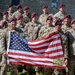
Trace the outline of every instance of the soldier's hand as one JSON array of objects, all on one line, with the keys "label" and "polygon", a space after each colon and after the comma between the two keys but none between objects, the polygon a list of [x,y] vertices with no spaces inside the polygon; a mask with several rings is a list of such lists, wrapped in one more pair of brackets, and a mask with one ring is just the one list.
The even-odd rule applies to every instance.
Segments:
[{"label": "soldier's hand", "polygon": [[3,54],[4,57],[8,57],[7,53],[5,51]]},{"label": "soldier's hand", "polygon": [[65,63],[67,67],[68,61],[68,59],[65,59]]}]

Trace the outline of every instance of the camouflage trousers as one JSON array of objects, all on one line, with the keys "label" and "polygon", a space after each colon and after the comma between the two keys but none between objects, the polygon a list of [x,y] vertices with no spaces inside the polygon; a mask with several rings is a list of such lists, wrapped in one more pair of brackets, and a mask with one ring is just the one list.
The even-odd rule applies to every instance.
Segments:
[{"label": "camouflage trousers", "polygon": [[0,64],[1,70],[0,71],[0,75],[7,75],[7,59],[2,55],[0,55],[0,61],[1,59]]},{"label": "camouflage trousers", "polygon": [[75,75],[75,58],[74,61],[72,61],[70,62],[68,68],[69,66],[69,75]]},{"label": "camouflage trousers", "polygon": [[53,71],[53,69],[45,68],[43,68],[43,75],[52,75]]},{"label": "camouflage trousers", "polygon": [[43,68],[35,67],[35,69],[36,75],[40,75],[39,72],[42,72],[43,75],[52,75],[53,69]]},{"label": "camouflage trousers", "polygon": [[66,75],[66,69],[54,69],[54,73],[53,71],[52,75]]},{"label": "camouflage trousers", "polygon": [[10,74],[11,75],[18,75],[17,65],[11,65]]}]

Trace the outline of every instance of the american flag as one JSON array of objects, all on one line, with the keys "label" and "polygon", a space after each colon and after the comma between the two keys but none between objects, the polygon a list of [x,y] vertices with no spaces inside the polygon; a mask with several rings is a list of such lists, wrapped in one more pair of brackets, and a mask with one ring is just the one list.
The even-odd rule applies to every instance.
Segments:
[{"label": "american flag", "polygon": [[9,37],[7,52],[8,54],[8,64],[15,64],[19,65],[20,64],[24,64],[32,66],[35,66],[49,68],[66,68],[65,64],[64,63],[64,57],[62,47],[59,33],[54,32],[44,38],[40,40],[36,40],[30,41],[24,38],[23,38],[17,34],[15,33],[17,32],[10,32]]}]

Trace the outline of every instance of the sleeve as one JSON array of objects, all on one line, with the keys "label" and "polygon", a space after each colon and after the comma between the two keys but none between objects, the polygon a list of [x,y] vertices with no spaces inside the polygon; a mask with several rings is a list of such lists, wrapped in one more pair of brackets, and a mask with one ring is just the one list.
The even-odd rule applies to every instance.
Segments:
[{"label": "sleeve", "polygon": [[64,37],[63,37],[62,41],[62,45],[64,54],[64,58],[68,58],[68,40],[66,36]]},{"label": "sleeve", "polygon": [[2,53],[6,51],[6,44],[5,37],[5,33],[3,31],[2,37],[0,39],[0,54],[4,54]]}]

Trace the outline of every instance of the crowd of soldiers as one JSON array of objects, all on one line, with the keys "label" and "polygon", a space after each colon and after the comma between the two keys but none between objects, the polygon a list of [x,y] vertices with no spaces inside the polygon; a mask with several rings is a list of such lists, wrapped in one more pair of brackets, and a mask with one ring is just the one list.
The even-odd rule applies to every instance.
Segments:
[{"label": "crowd of soldiers", "polygon": [[[5,11],[1,14],[0,12],[0,67],[1,65],[0,75],[6,75],[7,71],[7,52],[6,54],[7,50],[7,46],[9,34],[9,31],[14,32],[15,32],[20,35],[20,36],[29,40],[35,40],[40,39],[48,35],[53,32],[59,32],[61,41],[64,54],[64,60],[67,67],[66,69],[53,69],[41,68],[35,67],[35,69],[36,75],[40,75],[39,73],[40,71],[44,74],[42,75],[75,75],[75,19],[72,20],[71,16],[69,14],[65,13],[65,9],[64,11],[65,6],[64,4],[60,4],[59,6],[59,10],[56,14],[52,15],[54,14],[49,14],[48,11],[48,6],[44,5],[42,7],[42,11],[43,13],[39,16],[38,17],[38,13],[34,12],[31,14],[29,10],[30,10],[28,6],[25,6],[22,10],[22,6],[20,4],[16,6],[17,10],[15,11],[14,12],[13,7],[10,3],[10,5],[8,5],[8,11]],[[11,75],[18,75],[18,70],[16,69],[20,66],[16,65],[11,65],[10,74]],[[30,67],[26,65],[20,65],[24,70],[25,68],[25,72],[27,72],[27,75],[31,75],[30,71]]]}]

